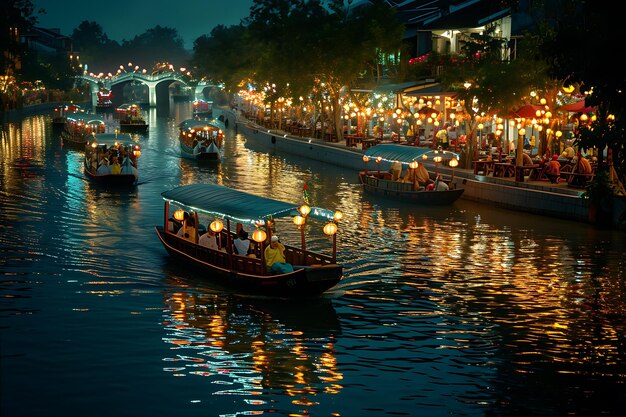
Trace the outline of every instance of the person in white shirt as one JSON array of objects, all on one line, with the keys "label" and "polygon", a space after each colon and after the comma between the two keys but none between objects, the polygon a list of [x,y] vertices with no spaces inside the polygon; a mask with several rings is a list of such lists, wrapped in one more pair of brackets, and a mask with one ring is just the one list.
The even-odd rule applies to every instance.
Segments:
[{"label": "person in white shirt", "polygon": [[247,256],[250,246],[250,241],[248,238],[248,233],[242,229],[238,232],[238,238],[233,241],[235,248],[236,254],[243,256]]},{"label": "person in white shirt", "polygon": [[207,231],[207,232],[200,237],[199,240],[199,245],[215,250],[219,250],[215,234],[209,227]]}]

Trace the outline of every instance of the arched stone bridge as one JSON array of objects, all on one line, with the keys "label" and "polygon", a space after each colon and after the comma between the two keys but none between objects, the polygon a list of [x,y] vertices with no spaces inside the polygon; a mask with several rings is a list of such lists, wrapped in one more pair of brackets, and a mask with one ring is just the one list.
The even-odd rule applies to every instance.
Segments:
[{"label": "arched stone bridge", "polygon": [[[156,106],[158,99],[163,95],[159,93],[164,89],[167,93],[168,86],[174,82],[178,82],[185,86],[194,88],[194,98],[202,98],[202,93],[205,88],[216,87],[212,84],[209,84],[204,81],[193,83],[178,73],[174,72],[166,72],[154,75],[137,72],[127,72],[105,79],[99,78],[84,74],[76,77],[89,83],[90,87],[92,105],[95,109],[97,102],[97,94],[101,86],[109,90],[113,91],[115,86],[121,86],[126,83],[133,82],[138,82],[148,86],[149,96],[149,105],[152,107]],[[120,88],[118,93],[113,94],[114,97],[122,97]]]}]

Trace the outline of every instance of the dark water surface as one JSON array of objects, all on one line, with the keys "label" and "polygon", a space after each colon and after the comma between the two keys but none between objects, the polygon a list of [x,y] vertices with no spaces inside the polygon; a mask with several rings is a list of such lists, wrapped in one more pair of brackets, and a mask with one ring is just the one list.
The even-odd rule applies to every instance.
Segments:
[{"label": "dark water surface", "polygon": [[[0,147],[0,416],[236,416],[253,415],[378,416],[579,416],[622,415],[626,413],[626,246],[624,233],[596,229],[584,224],[502,210],[461,200],[447,208],[418,208],[362,194],[354,171],[284,155],[272,156],[259,152],[242,136],[228,130],[223,163],[204,166],[179,158],[176,125],[191,114],[189,103],[181,103],[165,114],[148,109],[149,136],[135,136],[143,151],[139,161],[140,185],[127,192],[114,192],[94,188],[83,178],[81,152],[64,149],[50,126],[50,115],[28,117],[19,123],[3,125]],[[299,302],[244,296],[213,286],[168,257],[152,227],[163,222],[161,192],[181,184],[212,182],[288,201],[301,201],[303,183],[308,185],[313,205],[343,210],[337,258],[345,265],[345,280],[322,297]],[[279,231],[285,241],[298,242],[295,230]],[[313,236],[312,245],[322,248],[323,238]]]}]

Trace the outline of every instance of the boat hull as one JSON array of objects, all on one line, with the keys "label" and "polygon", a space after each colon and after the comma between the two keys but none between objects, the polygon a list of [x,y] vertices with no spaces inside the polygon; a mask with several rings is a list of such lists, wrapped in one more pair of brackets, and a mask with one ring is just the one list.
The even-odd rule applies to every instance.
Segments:
[{"label": "boat hull", "polygon": [[198,161],[211,162],[211,161],[216,162],[220,160],[220,151],[210,152],[193,152],[195,151],[184,144],[184,143],[180,142],[181,155],[186,158]]},{"label": "boat hull", "polygon": [[365,192],[414,203],[421,205],[450,205],[460,198],[465,189],[453,189],[442,191],[411,190],[411,183],[403,183],[399,181],[393,181],[380,178],[362,172],[358,175]]},{"label": "boat hull", "polygon": [[136,185],[137,179],[135,175],[131,174],[110,174],[100,175],[91,173],[89,170],[85,169],[85,174],[88,179],[94,184],[103,186],[118,187],[130,187]]},{"label": "boat hull", "polygon": [[242,292],[259,295],[282,297],[304,297],[320,295],[337,284],[343,277],[343,266],[336,264],[332,264],[298,267],[292,272],[285,274],[272,275],[266,274],[257,274],[250,272],[243,272],[228,265],[235,259],[245,262],[250,260],[246,257],[232,256],[219,251],[214,251],[186,241],[170,233],[165,233],[162,226],[156,226],[155,230],[164,247],[170,255],[188,265],[192,265],[201,270],[209,272],[206,277],[213,282]]},{"label": "boat hull", "polygon": [[126,123],[120,122],[120,131],[123,132],[144,133],[148,130],[148,124],[146,123]]}]

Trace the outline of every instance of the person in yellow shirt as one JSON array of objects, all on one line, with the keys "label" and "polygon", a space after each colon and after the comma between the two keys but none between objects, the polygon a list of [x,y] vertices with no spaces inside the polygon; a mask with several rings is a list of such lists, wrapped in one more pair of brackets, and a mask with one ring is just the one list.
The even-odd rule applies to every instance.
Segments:
[{"label": "person in yellow shirt", "polygon": [[274,235],[271,237],[270,244],[266,248],[264,252],[264,256],[267,269],[271,272],[276,273],[284,273],[293,271],[293,268],[291,264],[286,263],[285,255],[284,253],[285,249],[283,245],[279,242],[278,236]]},{"label": "person in yellow shirt", "polygon": [[111,169],[111,174],[120,174],[121,172],[121,167],[119,163],[117,155],[112,158]]}]

